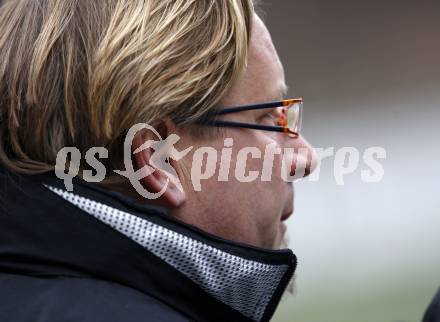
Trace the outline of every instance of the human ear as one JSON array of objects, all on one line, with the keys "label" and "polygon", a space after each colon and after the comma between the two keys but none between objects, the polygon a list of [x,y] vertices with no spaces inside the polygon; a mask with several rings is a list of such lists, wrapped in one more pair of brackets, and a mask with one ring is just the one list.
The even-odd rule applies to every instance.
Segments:
[{"label": "human ear", "polygon": [[[149,174],[139,180],[145,189],[153,193],[161,193],[158,199],[160,203],[172,208],[179,208],[186,200],[186,195],[181,184],[178,176],[178,172],[176,168],[177,162],[169,157],[172,155],[170,149],[174,149],[174,146],[167,147],[166,141],[157,136],[157,133],[147,129],[141,129],[134,137],[132,144],[132,151],[135,170],[146,168],[150,169]],[[166,135],[170,132],[168,127],[165,123],[161,128],[162,134]]]}]

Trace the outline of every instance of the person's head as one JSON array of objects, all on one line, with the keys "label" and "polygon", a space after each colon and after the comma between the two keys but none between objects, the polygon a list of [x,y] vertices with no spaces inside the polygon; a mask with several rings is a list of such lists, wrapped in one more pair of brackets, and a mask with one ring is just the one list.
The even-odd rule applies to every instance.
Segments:
[{"label": "person's head", "polygon": [[[284,72],[264,23],[255,15],[252,0],[105,0],[101,1],[77,0],[10,0],[0,8],[0,145],[0,165],[16,172],[30,174],[53,171],[59,151],[65,147],[76,147],[84,158],[90,147],[105,147],[109,152],[108,158],[101,161],[106,165],[108,188],[134,193],[129,183],[112,171],[124,168],[123,145],[126,134],[134,124],[145,123],[154,126],[164,138],[176,133],[181,139],[175,146],[180,151],[192,145],[194,149],[181,161],[169,160],[183,187],[183,192],[170,182],[157,202],[166,207],[178,218],[224,238],[268,248],[278,247],[283,235],[282,221],[293,209],[293,186],[281,179],[282,156],[274,153],[271,180],[255,180],[249,184],[233,175],[243,155],[238,152],[244,147],[256,147],[264,153],[266,146],[311,149],[302,137],[293,138],[283,133],[237,128],[216,128],[202,125],[221,107],[281,100],[285,90]],[[215,175],[201,182],[201,191],[196,191],[191,180],[191,172],[200,147],[210,147],[218,152]],[[274,111],[255,110],[225,115],[220,118],[241,122],[272,125]],[[229,180],[219,180],[220,155],[226,138],[233,138]],[[141,183],[148,191],[159,191],[164,187],[167,175],[158,168],[154,173],[142,179]],[[133,165],[138,169],[151,164],[152,149],[133,154]],[[132,146],[133,152],[147,141],[158,139],[152,132],[144,130],[136,134]],[[263,169],[263,156],[247,159],[246,172]],[[285,155],[290,167],[297,155],[290,150]],[[309,154],[306,172],[312,167]]]},{"label": "person's head", "polygon": [[[199,225],[217,235],[224,236],[230,239],[266,248],[277,248],[282,245],[286,227],[284,221],[293,213],[293,184],[284,180],[283,171],[288,173],[301,172],[306,176],[315,168],[316,157],[312,148],[301,135],[296,138],[284,133],[242,128],[223,128],[220,134],[214,137],[197,137],[181,133],[181,150],[190,145],[195,146],[194,151],[199,147],[209,146],[214,148],[216,152],[216,171],[214,175],[206,180],[201,180],[201,192],[195,192],[190,188],[186,189],[185,203],[175,209],[175,214],[182,219]],[[286,93],[287,89],[283,67],[272,42],[271,37],[263,21],[255,14],[253,21],[246,67],[243,73],[222,98],[218,105],[222,107],[249,105],[282,100]],[[273,118],[274,110],[260,109],[225,115],[221,118],[231,121],[272,126],[276,125]],[[176,163],[176,167],[180,168],[182,180],[188,179],[184,172],[198,159],[192,153],[186,160],[193,162]],[[230,160],[225,162],[228,149],[224,147],[226,138],[233,138]],[[268,147],[279,149],[286,153],[274,154],[271,159]],[[185,187],[191,187],[195,183],[186,181]],[[225,175],[225,168],[229,166],[229,174]],[[206,155],[215,155],[207,150]],[[263,178],[268,172],[270,177]],[[180,190],[174,190],[177,195]]]}]

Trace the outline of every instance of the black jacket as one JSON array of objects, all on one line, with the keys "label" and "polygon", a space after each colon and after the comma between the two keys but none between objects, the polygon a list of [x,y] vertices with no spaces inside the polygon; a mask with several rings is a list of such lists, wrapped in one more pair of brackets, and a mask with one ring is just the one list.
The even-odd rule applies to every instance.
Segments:
[{"label": "black jacket", "polygon": [[429,306],[424,316],[423,321],[424,322],[440,322],[440,289]]},{"label": "black jacket", "polygon": [[62,183],[52,175],[27,177],[13,175],[0,169],[0,322],[65,322],[88,321],[92,322],[191,321],[269,321],[296,266],[296,258],[290,250],[272,251],[246,246],[221,239],[178,221],[159,208],[140,205],[120,195],[76,181],[73,192],[66,191]]}]

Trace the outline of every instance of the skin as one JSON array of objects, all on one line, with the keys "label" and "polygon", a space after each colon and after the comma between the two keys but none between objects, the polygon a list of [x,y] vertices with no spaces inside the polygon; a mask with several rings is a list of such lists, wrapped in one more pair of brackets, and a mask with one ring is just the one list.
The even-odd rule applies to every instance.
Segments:
[{"label": "skin", "polygon": [[[182,184],[184,192],[179,190],[176,186],[170,183],[162,197],[154,203],[167,207],[175,217],[185,222],[196,226],[208,232],[226,239],[268,249],[276,249],[282,245],[286,232],[285,220],[293,213],[294,191],[293,184],[284,181],[281,177],[281,169],[282,159],[281,155],[275,155],[271,181],[263,182],[259,179],[251,183],[243,183],[235,178],[234,173],[238,151],[245,147],[257,147],[263,154],[268,143],[280,148],[297,148],[308,149],[308,158],[304,162],[307,168],[305,173],[311,173],[316,165],[310,161],[317,159],[310,144],[302,137],[294,139],[283,133],[236,128],[223,128],[219,136],[196,137],[168,121],[163,125],[168,135],[175,132],[181,138],[176,147],[179,152],[190,146],[195,147],[185,158],[177,162],[171,160],[171,164],[174,168]],[[220,106],[236,106],[281,100],[285,94],[286,88],[283,67],[266,26],[259,17],[255,15],[253,33],[250,42],[248,65],[246,70],[220,102]],[[232,138],[234,142],[233,146],[229,182],[218,181],[218,170],[212,178],[202,181],[202,191],[195,191],[189,177],[194,151],[200,147],[212,146],[218,153],[219,159],[223,148],[225,138]],[[224,115],[224,119],[242,122],[275,125],[270,113],[274,114],[275,110],[256,110]],[[159,171],[141,181],[145,187],[151,191],[158,191],[164,186],[167,176]],[[134,159],[138,168],[150,163],[151,151],[146,150],[135,155]],[[252,158],[248,157],[246,171],[256,170],[261,172],[263,165],[263,158]],[[148,133],[143,132],[137,135],[133,143],[134,149],[150,138]],[[292,152],[286,156],[292,169],[301,157]]]}]

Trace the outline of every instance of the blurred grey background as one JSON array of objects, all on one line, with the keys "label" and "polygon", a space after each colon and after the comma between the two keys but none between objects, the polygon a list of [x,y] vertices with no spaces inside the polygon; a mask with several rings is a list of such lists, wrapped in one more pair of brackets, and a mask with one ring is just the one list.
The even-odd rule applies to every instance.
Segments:
[{"label": "blurred grey background", "polygon": [[[304,135],[318,148],[356,147],[361,153],[360,168],[345,178],[345,186],[337,185],[333,174],[334,158],[323,160],[319,182],[304,181],[296,184],[296,213],[289,221],[291,247],[299,258],[295,296],[284,300],[273,321],[314,322],[419,322],[429,302],[440,285],[440,198],[438,194],[440,181],[440,0],[401,1],[311,0],[262,0],[264,16],[285,67],[291,96],[302,96],[305,100]],[[363,183],[360,171],[368,169],[362,161],[362,152],[370,146],[381,146],[387,150],[387,160],[380,160],[386,173],[380,183]]]}]

